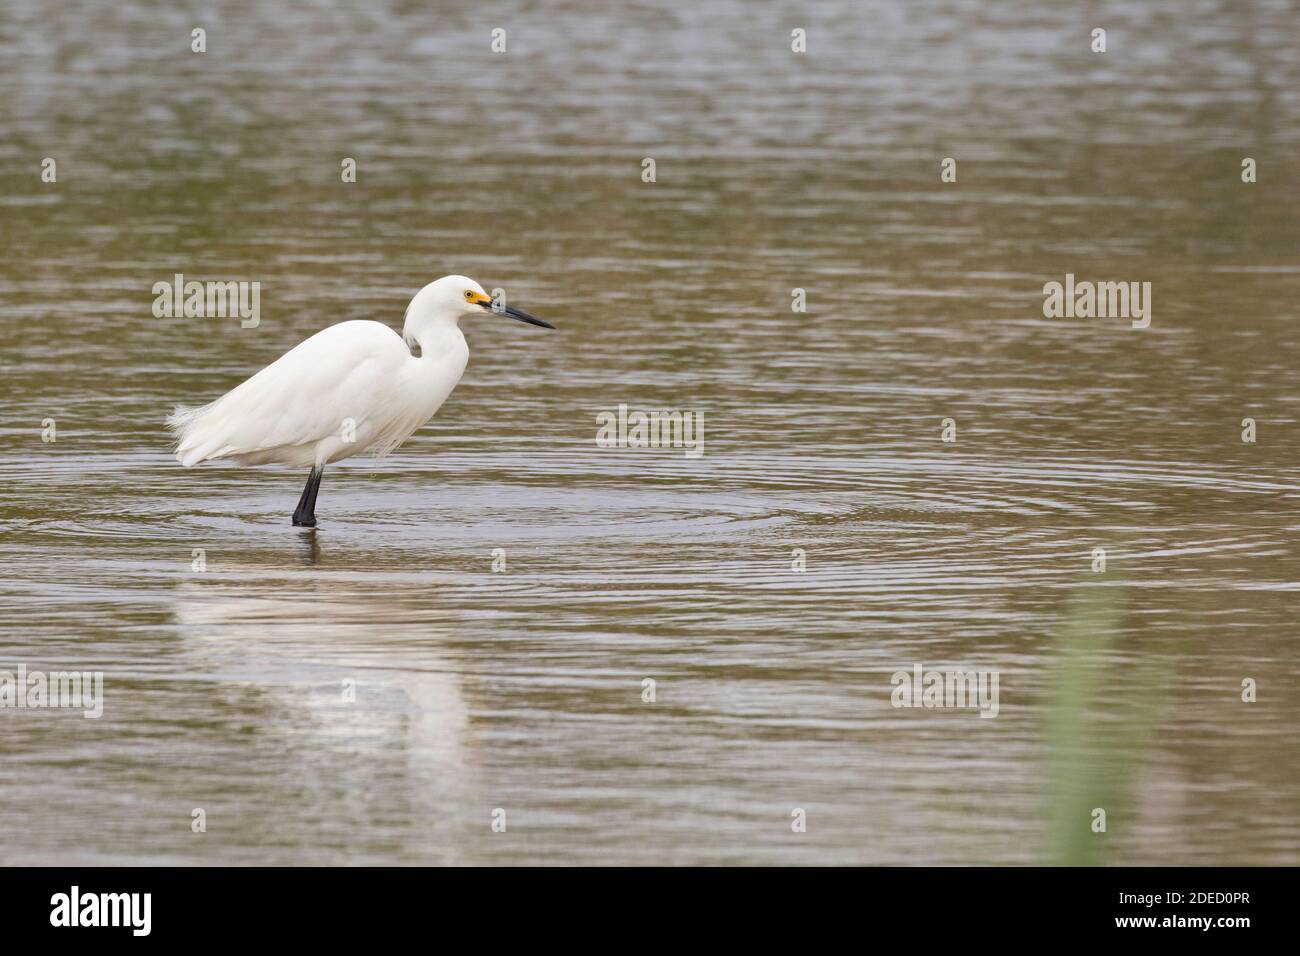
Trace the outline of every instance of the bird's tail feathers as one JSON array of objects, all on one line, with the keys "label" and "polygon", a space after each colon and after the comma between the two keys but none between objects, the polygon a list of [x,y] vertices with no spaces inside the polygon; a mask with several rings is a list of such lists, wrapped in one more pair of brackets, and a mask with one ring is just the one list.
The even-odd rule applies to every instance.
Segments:
[{"label": "bird's tail feathers", "polygon": [[214,403],[201,406],[190,406],[176,405],[165,423],[175,436],[174,454],[185,467],[192,467],[207,457],[208,449],[199,449],[195,447],[199,438],[197,424]]}]

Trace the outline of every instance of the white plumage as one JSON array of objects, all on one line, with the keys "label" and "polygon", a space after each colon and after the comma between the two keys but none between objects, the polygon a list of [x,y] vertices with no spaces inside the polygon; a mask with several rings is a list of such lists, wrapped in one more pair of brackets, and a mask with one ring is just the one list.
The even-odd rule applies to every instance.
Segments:
[{"label": "white plumage", "polygon": [[312,467],[312,473],[295,517],[295,524],[314,525],[315,488],[324,465],[371,449],[381,457],[394,449],[435,414],[463,375],[469,351],[458,321],[467,314],[501,313],[546,328],[554,327],[522,311],[494,304],[478,283],[462,276],[447,276],[424,287],[409,304],[402,337],[381,322],[357,320],[343,322],[316,333],[216,401],[200,407],[178,406],[167,421],[177,438],[176,457],[187,468],[208,460],[227,458],[245,466],[272,463]]},{"label": "white plumage", "polygon": [[373,447],[381,455],[392,449],[433,416],[459,380],[468,360],[468,350],[458,328],[441,354],[429,348],[417,359],[396,331],[378,322],[355,320],[321,330],[211,404],[197,408],[178,407],[168,422],[178,435],[177,457],[186,468],[210,459],[231,458],[242,465],[280,463],[303,466],[325,465]]}]

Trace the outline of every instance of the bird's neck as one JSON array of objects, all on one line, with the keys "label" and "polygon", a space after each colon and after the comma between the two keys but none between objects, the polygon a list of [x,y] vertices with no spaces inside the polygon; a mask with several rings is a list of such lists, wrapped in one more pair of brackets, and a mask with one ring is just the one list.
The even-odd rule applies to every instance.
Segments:
[{"label": "bird's neck", "polygon": [[421,327],[411,330],[412,336],[420,348],[421,359],[431,361],[450,353],[466,349],[466,341],[456,319],[450,321],[425,323]]}]

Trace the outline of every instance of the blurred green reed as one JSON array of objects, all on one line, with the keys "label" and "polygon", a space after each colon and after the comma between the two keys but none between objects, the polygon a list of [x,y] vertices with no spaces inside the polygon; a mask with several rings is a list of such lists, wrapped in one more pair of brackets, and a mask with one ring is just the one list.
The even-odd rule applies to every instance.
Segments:
[{"label": "blurred green reed", "polygon": [[[1147,749],[1167,700],[1173,674],[1166,657],[1141,657],[1136,664],[1123,647],[1125,594],[1120,587],[1091,587],[1077,592],[1068,603],[1052,668],[1047,711],[1046,862],[1055,866],[1094,866],[1118,863],[1137,810],[1135,794],[1148,759]],[[1094,810],[1105,810],[1105,832],[1094,832]]]}]

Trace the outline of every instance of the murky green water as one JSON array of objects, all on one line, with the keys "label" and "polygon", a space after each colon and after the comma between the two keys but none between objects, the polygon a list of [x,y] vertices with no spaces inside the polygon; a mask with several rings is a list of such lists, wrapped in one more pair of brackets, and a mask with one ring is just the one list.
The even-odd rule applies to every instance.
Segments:
[{"label": "murky green water", "polygon": [[[105,713],[0,708],[0,819],[8,862],[119,863],[1300,863],[1297,664],[1300,227],[1300,65],[1294,4],[1206,2],[1171,7],[824,1],[794,13],[729,2],[427,10],[415,3],[225,4],[202,17],[168,7],[16,2],[0,10],[0,668],[103,670]],[[288,525],[305,474],[175,465],[161,423],[171,405],[211,400],[322,326],[361,317],[400,326],[406,301],[426,280],[464,272],[561,326],[555,334],[492,319],[468,324],[470,370],[437,419],[386,462],[354,459],[326,473],[315,534]],[[153,318],[151,286],[176,274],[261,282],[261,321]],[[596,447],[596,415],[620,405],[702,411],[707,452]],[[1043,318],[1042,285],[1069,273],[1081,279],[1152,282],[1152,322]],[[891,707],[891,674],[914,667],[997,671],[1000,713]],[[790,53],[792,28],[808,30],[809,54]],[[939,183],[941,158],[957,158],[958,182]],[[207,54],[189,52],[193,27],[207,29]],[[1096,26],[1108,29],[1108,53],[1088,51]],[[1258,183],[1240,182],[1245,156],[1257,160]],[[342,158],[357,160],[357,183],[341,183]],[[488,48],[496,26],[507,29],[507,54]],[[42,158],[57,160],[57,183],[41,182]]]}]

